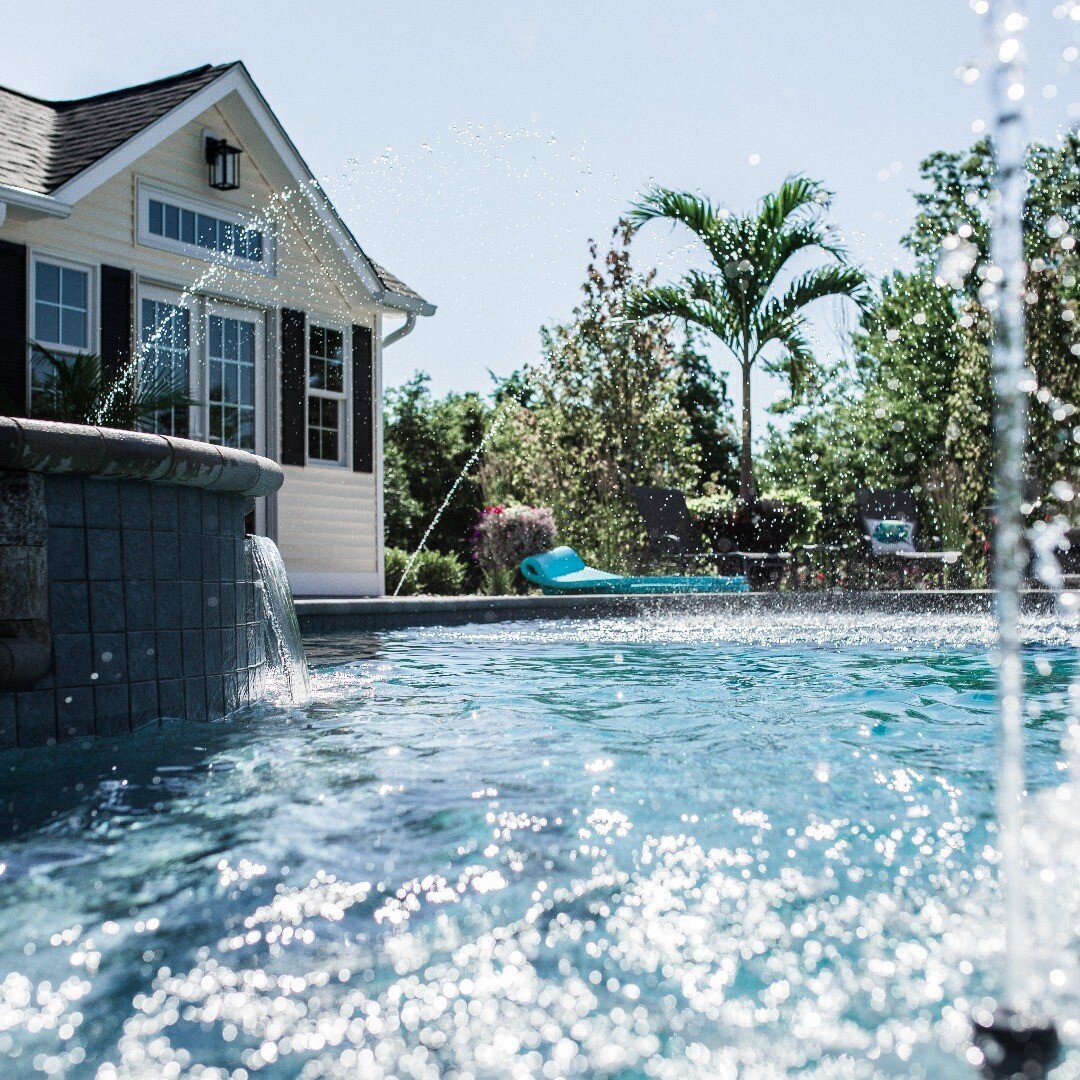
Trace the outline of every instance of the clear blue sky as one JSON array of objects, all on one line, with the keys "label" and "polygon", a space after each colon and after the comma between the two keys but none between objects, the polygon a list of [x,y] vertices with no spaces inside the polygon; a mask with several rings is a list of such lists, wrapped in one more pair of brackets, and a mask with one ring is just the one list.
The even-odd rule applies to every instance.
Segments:
[{"label": "clear blue sky", "polygon": [[[436,389],[488,388],[487,369],[505,373],[536,356],[540,324],[566,318],[580,293],[588,237],[602,237],[647,181],[701,189],[735,210],[748,210],[762,193],[796,170],[822,179],[836,192],[835,217],[857,258],[879,274],[904,261],[897,242],[911,219],[918,161],[934,149],[968,146],[974,122],[985,115],[983,81],[966,86],[956,71],[983,56],[982,23],[965,0],[693,0],[667,6],[645,0],[374,2],[350,0],[188,0],[52,0],[10,7],[0,37],[0,82],[45,97],[77,97],[212,62],[242,58],[305,157],[369,252],[440,306],[438,313],[386,354],[387,381],[399,382],[419,367],[431,371]],[[1080,62],[1073,61],[1080,25],[1060,0],[1029,0],[1030,124],[1033,136],[1048,138],[1080,118]],[[687,262],[686,236],[654,226],[636,244],[641,264],[656,260],[671,274]],[[817,346],[827,354],[840,348],[834,311],[817,318]],[[757,396],[762,407],[774,389],[763,380]]]}]

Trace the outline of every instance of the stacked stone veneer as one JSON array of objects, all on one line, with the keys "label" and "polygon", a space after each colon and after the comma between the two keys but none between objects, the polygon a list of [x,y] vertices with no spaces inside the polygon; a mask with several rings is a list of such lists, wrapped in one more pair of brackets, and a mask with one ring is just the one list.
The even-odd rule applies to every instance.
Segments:
[{"label": "stacked stone veneer", "polygon": [[[163,718],[216,719],[257,697],[263,682],[264,642],[262,615],[245,540],[245,513],[251,497],[278,488],[282,473],[273,463],[253,456],[179,439],[0,418],[0,482],[19,478],[18,464],[34,466],[43,501],[48,644],[52,651],[51,671],[31,686],[0,693],[0,748],[37,745],[87,735],[114,735]],[[52,439],[51,453],[41,454],[41,442]],[[10,443],[21,438],[21,451],[14,453]]]}]

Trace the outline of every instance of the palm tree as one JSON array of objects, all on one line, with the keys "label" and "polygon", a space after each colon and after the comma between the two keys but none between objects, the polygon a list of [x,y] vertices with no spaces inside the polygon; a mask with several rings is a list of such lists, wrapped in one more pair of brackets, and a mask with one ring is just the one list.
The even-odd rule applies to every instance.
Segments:
[{"label": "palm tree", "polygon": [[99,356],[92,354],[59,356],[35,343],[35,383],[33,391],[33,415],[40,419],[138,430],[153,423],[159,415],[188,408],[196,403],[188,395],[185,382],[169,371],[163,371],[152,365],[141,371],[134,366],[110,379],[106,374]]},{"label": "palm tree", "polygon": [[[864,308],[871,298],[864,273],[848,261],[847,253],[825,220],[830,195],[819,183],[800,176],[786,180],[778,191],[764,196],[755,215],[737,216],[716,208],[706,197],[659,187],[651,188],[633,207],[629,218],[635,230],[660,217],[685,224],[701,238],[715,268],[711,273],[690,270],[677,284],[640,288],[628,301],[623,315],[631,320],[674,317],[708,330],[727,346],[742,370],[742,435],[739,495],[747,504],[755,498],[752,467],[751,370],[768,348],[762,367],[787,378],[793,399],[802,393],[815,363],[805,332],[804,308],[826,296],[847,296]],[[835,260],[797,275],[782,289],[777,280],[793,256],[807,249],[817,249]]]}]

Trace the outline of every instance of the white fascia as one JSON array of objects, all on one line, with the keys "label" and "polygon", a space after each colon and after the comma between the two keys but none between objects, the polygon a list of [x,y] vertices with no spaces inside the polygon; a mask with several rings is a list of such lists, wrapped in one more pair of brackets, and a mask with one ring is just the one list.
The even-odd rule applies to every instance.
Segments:
[{"label": "white fascia", "polygon": [[2,224],[8,208],[19,208],[35,215],[61,218],[67,218],[74,208],[71,203],[52,196],[29,191],[12,185],[0,184],[0,222]]}]

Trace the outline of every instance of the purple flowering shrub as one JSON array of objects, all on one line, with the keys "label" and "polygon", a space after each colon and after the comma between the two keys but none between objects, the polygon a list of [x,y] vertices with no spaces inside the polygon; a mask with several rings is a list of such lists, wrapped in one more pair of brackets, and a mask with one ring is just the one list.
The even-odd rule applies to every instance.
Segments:
[{"label": "purple flowering shrub", "polygon": [[512,576],[523,558],[550,550],[554,545],[556,530],[551,509],[522,506],[486,506],[482,512],[472,534],[471,547],[473,559],[488,578],[502,577],[507,570]]}]

